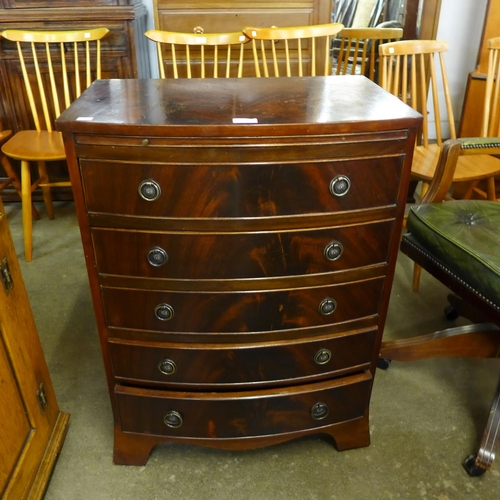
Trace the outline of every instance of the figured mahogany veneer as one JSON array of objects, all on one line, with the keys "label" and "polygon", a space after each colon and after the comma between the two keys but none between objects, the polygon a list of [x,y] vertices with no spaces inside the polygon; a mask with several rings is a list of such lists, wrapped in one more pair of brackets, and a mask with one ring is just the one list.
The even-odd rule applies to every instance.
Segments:
[{"label": "figured mahogany veneer", "polygon": [[369,445],[368,405],[387,310],[401,230],[415,134],[421,122],[421,116],[364,77],[336,77],[205,80],[104,80],[97,82],[60,117],[56,126],[63,132],[115,421],[115,463],[145,464],[153,445],[175,441],[229,449],[256,448],[312,434],[328,434],[340,450]]}]

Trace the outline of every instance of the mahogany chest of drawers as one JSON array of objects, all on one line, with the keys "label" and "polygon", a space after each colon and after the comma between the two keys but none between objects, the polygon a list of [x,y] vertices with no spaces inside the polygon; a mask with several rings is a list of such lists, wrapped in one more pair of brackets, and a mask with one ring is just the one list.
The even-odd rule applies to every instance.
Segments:
[{"label": "mahogany chest of drawers", "polygon": [[231,449],[260,447],[311,434],[331,435],[339,450],[369,445],[368,410],[379,347],[384,326],[400,238],[415,135],[421,116],[364,77],[338,77],[201,80],[103,80],[95,82],[58,120],[57,126],[63,133],[115,421],[114,462],[121,464],[145,464],[154,445],[174,441]]}]

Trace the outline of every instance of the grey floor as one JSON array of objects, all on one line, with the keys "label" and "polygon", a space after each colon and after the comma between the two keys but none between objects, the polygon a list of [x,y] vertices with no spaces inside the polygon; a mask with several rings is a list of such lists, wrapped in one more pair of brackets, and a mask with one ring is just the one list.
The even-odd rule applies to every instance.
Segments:
[{"label": "grey floor", "polygon": [[[5,206],[28,293],[60,407],[71,414],[69,431],[46,495],[46,500],[149,500],[164,499],[187,500],[268,500],[430,499],[447,500],[500,498],[500,460],[491,471],[478,478],[470,478],[461,466],[462,459],[477,448],[500,372],[500,360],[470,360],[466,359],[428,360],[407,364],[394,362],[388,371],[377,371],[371,405],[371,446],[339,453],[327,441],[314,437],[254,451],[228,452],[177,444],[156,446],[146,467],[115,466],[112,462],[112,418],[77,223],[73,203],[59,202],[56,207],[56,220],[48,221],[42,204],[37,205],[43,218],[34,224],[34,260],[27,264],[23,257],[20,203],[10,203]],[[448,327],[442,315],[447,291],[430,277],[424,274],[419,294],[410,290],[411,264],[404,255],[400,254],[384,338],[397,338]]]}]

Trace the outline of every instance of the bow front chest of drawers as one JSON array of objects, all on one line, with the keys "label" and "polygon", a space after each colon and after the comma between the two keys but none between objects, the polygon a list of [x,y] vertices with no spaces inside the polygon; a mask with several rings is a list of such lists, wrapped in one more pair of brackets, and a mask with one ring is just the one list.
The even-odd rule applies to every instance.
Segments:
[{"label": "bow front chest of drawers", "polygon": [[114,461],[120,464],[145,464],[155,444],[172,441],[230,449],[260,447],[311,434],[331,435],[339,450],[369,445],[368,411],[378,351],[384,326],[400,238],[415,135],[421,116],[362,76],[305,78],[181,80],[97,80],[60,118],[56,125],[63,133],[115,422]]}]

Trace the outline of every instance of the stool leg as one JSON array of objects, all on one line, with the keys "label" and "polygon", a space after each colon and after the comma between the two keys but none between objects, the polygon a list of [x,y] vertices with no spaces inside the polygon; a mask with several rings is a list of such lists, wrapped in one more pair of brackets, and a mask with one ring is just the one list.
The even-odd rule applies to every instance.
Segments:
[{"label": "stool leg", "polygon": [[32,203],[31,190],[31,175],[29,162],[23,160],[21,163],[21,189],[22,211],[24,242],[25,258],[27,262],[31,262],[32,258],[32,218],[31,207]]}]

